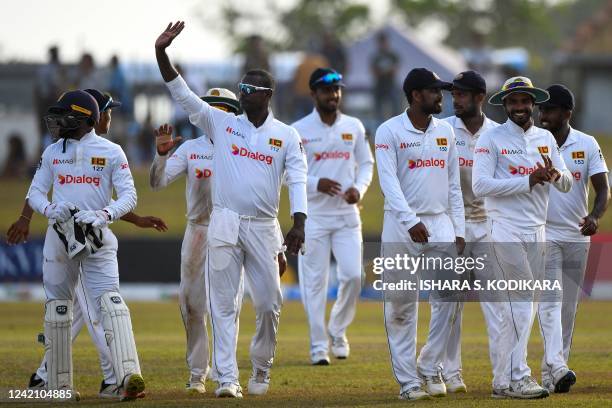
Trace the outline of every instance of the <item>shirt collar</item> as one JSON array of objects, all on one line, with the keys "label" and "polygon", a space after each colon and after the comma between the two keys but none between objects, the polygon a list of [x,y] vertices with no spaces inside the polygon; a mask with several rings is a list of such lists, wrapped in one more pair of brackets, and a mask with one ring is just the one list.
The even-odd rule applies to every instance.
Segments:
[{"label": "shirt collar", "polygon": [[504,125],[509,131],[513,133],[524,137],[530,135],[534,132],[536,128],[535,124],[531,124],[533,125],[526,131],[515,123],[509,118],[508,118]]},{"label": "shirt collar", "polygon": [[246,113],[243,113],[237,116],[238,120],[243,121],[256,130],[265,128],[269,126],[273,123],[274,119],[274,117],[273,113],[271,109],[268,109],[268,114],[266,119],[262,125],[260,127],[256,128],[253,124],[254,123],[250,122]]},{"label": "shirt collar", "polygon": [[342,115],[341,111],[339,110],[338,109],[336,119],[334,122],[331,126],[326,123],[322,121],[319,113],[316,109],[316,107],[314,107],[312,113],[313,117],[315,121],[323,126],[328,127],[332,127],[338,123],[340,122]]},{"label": "shirt collar", "polygon": [[431,120],[425,132],[422,131],[416,128],[415,128],[410,119],[408,116],[407,110],[406,109],[402,115],[402,121],[404,126],[407,130],[415,133],[419,133],[423,134],[436,128],[438,124],[438,119],[432,116]]},{"label": "shirt collar", "polygon": [[570,130],[567,138],[562,147],[565,148],[577,142],[578,142],[578,135],[576,130],[570,126]]}]

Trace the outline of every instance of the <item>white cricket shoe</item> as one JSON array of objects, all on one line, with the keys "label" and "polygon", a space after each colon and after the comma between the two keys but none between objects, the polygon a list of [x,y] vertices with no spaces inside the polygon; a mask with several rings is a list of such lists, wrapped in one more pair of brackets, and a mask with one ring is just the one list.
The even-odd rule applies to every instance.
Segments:
[{"label": "white cricket shoe", "polygon": [[423,387],[416,386],[400,394],[399,399],[406,400],[416,400],[431,399],[431,397],[426,391],[421,388]]},{"label": "white cricket shoe", "polygon": [[328,353],[323,351],[322,351],[315,353],[311,358],[312,365],[317,365],[326,366],[330,364],[330,361]]},{"label": "white cricket shoe", "polygon": [[330,336],[332,344],[331,347],[332,354],[338,359],[345,359],[349,357],[350,351],[350,347],[346,336],[338,337]]},{"label": "white cricket shoe", "polygon": [[566,393],[570,391],[571,386],[576,383],[576,375],[572,370],[568,370],[565,374],[554,383],[554,393]]},{"label": "white cricket shoe", "polygon": [[229,383],[222,383],[215,392],[217,398],[241,398],[243,397],[242,393],[242,389],[239,384]]},{"label": "white cricket shoe", "polygon": [[442,397],[446,396],[447,392],[445,384],[439,372],[437,375],[431,376],[422,376],[425,383],[425,389],[430,396],[434,397]]},{"label": "white cricket shoe", "polygon": [[537,384],[537,383],[533,378],[529,376],[525,376],[520,380],[511,382],[506,394],[512,398],[523,399],[532,399],[545,398],[549,396],[549,391]]},{"label": "white cricket shoe", "polygon": [[467,393],[467,388],[462,378],[461,374],[458,374],[445,381],[445,385],[447,393]]},{"label": "white cricket shoe", "polygon": [[491,397],[495,399],[503,399],[512,398],[508,393],[508,388],[500,389],[502,388],[493,388],[492,392]]},{"label": "white cricket shoe", "polygon": [[190,394],[202,394],[206,393],[206,390],[204,382],[206,377],[192,376],[190,378],[189,382],[186,383],[186,392]]},{"label": "white cricket shoe", "polygon": [[253,373],[249,380],[248,385],[248,391],[250,395],[264,395],[268,392],[270,378],[269,374],[269,370],[265,370],[253,368]]},{"label": "white cricket shoe", "polygon": [[207,373],[206,378],[212,381],[217,382],[218,382],[217,371],[211,368],[210,366],[207,370]]}]

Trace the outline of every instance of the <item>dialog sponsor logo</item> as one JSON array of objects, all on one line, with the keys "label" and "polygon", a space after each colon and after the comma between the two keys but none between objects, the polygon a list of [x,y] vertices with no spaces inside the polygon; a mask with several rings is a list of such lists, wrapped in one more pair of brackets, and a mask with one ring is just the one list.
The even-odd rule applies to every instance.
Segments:
[{"label": "dialog sponsor logo", "polygon": [[472,159],[468,159],[461,157],[459,157],[459,166],[464,167],[473,167],[473,161]]},{"label": "dialog sponsor logo", "polygon": [[206,168],[202,169],[195,168],[195,175],[197,179],[208,178],[212,176],[212,172],[211,170]]},{"label": "dialog sponsor logo", "polygon": [[474,153],[478,154],[483,153],[490,154],[490,153],[489,149],[481,147],[480,148],[476,148],[474,151]]},{"label": "dialog sponsor logo", "polygon": [[375,149],[378,150],[382,149],[383,150],[387,150],[389,149],[389,145],[385,144],[375,144]]},{"label": "dialog sponsor logo", "polygon": [[436,159],[433,158],[429,159],[422,160],[422,159],[413,160],[409,160],[408,165],[409,169],[423,168],[430,167],[434,167],[445,168],[445,160],[443,159]]},{"label": "dialog sponsor logo", "polygon": [[99,187],[100,183],[100,177],[95,177],[83,175],[78,176],[70,175],[71,174],[65,175],[61,175],[61,173],[58,177],[58,181],[60,185],[71,184],[90,184]]},{"label": "dialog sponsor logo", "polygon": [[533,173],[537,168],[537,166],[530,167],[522,166],[517,166],[509,165],[509,170],[512,175],[529,175]]},{"label": "dialog sponsor logo", "polygon": [[572,175],[576,181],[580,181],[581,179],[581,172],[579,171],[575,172],[573,172]]},{"label": "dialog sponsor logo", "polygon": [[325,160],[330,159],[340,159],[349,160],[350,158],[350,152],[337,151],[333,151],[331,152],[314,153],[314,157],[315,161]]},{"label": "dialog sponsor logo", "polygon": [[272,163],[273,157],[269,155],[265,155],[259,152],[253,152],[243,147],[239,147],[233,143],[231,147],[232,149],[232,154],[236,156],[245,157],[250,159],[259,161],[264,162],[269,165],[273,164]]}]

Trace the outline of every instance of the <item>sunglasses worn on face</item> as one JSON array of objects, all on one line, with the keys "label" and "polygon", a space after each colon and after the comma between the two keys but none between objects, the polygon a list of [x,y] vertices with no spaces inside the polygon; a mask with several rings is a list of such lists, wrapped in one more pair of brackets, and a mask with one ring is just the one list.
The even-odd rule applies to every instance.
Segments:
[{"label": "sunglasses worn on face", "polygon": [[261,91],[271,91],[274,89],[267,87],[261,87],[243,83],[239,83],[238,85],[239,89],[240,92],[246,95],[248,95]]},{"label": "sunglasses worn on face", "polygon": [[333,84],[333,83],[341,81],[343,77],[340,73],[335,72],[331,72],[327,74],[316,80],[313,84],[314,85],[321,83],[326,84]]}]

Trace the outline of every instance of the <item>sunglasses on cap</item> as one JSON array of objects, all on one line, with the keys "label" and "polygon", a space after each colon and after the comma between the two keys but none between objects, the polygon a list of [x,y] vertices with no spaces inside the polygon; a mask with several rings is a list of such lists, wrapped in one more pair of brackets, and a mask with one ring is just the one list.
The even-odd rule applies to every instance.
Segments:
[{"label": "sunglasses on cap", "polygon": [[113,99],[111,95],[109,94],[103,94],[110,99],[105,103],[103,107],[100,107],[100,112],[102,112],[106,111],[113,102]]},{"label": "sunglasses on cap", "polygon": [[240,92],[246,95],[249,95],[257,92],[264,91],[271,91],[274,89],[267,87],[261,87],[243,83],[239,83],[238,85],[239,89]]},{"label": "sunglasses on cap", "polygon": [[328,85],[337,82],[341,81],[343,77],[340,73],[334,72],[330,72],[319,78],[313,82],[312,86],[322,83]]}]

